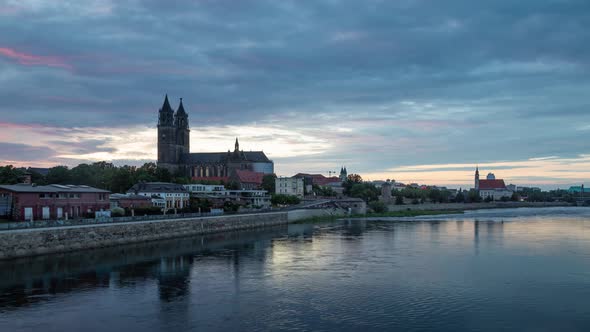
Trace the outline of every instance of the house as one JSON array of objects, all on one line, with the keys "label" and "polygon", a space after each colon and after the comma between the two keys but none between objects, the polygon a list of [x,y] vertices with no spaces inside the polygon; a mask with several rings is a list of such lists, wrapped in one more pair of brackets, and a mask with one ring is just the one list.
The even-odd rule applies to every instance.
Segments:
[{"label": "house", "polygon": [[184,186],[190,193],[192,197],[203,198],[210,200],[214,206],[219,206],[223,207],[223,204],[228,201],[253,207],[267,208],[271,207],[270,196],[266,190],[231,190],[227,189],[222,185],[189,184]]},{"label": "house", "polygon": [[294,196],[303,197],[304,195],[304,182],[303,178],[299,177],[278,177],[275,181],[275,193],[277,194],[290,195]]},{"label": "house", "polygon": [[151,197],[143,196],[145,195],[125,194],[111,194],[109,198],[110,204],[111,209],[118,207],[125,209],[142,208],[151,207],[153,206]]},{"label": "house", "polygon": [[514,192],[507,188],[503,179],[496,179],[494,173],[489,173],[486,178],[486,180],[479,180],[479,170],[476,166],[475,179],[475,189],[479,195],[483,199],[500,200],[503,198],[510,198]]},{"label": "house", "polygon": [[230,177],[232,182],[238,183],[240,189],[245,190],[250,190],[257,189],[261,187],[263,181],[264,173],[260,172],[256,172],[248,170],[234,170],[231,177]]},{"label": "house", "polygon": [[182,209],[189,206],[189,193],[183,185],[171,183],[159,182],[142,182],[136,184],[127,191],[127,194],[139,195],[148,197],[151,199],[154,206],[163,205],[162,207],[164,212],[173,209]]},{"label": "house", "polygon": [[568,193],[573,194],[579,194],[583,192],[584,193],[590,193],[590,188],[585,188],[584,185],[580,185],[582,186],[572,186],[568,189]]},{"label": "house", "polygon": [[109,210],[109,191],[104,190],[82,185],[59,185],[55,184],[43,186],[38,186],[34,184],[26,184],[7,185],[0,185],[0,217],[4,217],[18,221],[47,220],[52,220],[88,217],[94,214],[94,212]]}]

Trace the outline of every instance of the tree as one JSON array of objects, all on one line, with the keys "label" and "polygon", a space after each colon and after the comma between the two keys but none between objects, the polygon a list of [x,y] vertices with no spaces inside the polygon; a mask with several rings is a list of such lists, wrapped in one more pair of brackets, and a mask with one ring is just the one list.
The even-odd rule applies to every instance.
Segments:
[{"label": "tree", "polygon": [[356,183],[351,187],[349,197],[361,198],[366,202],[377,201],[380,193],[378,189],[372,184],[368,183]]},{"label": "tree", "polygon": [[362,177],[358,174],[351,174],[347,176],[347,181],[350,181],[354,183],[362,183],[363,181]]},{"label": "tree", "polygon": [[46,182],[49,184],[69,184],[71,180],[70,177],[69,170],[67,166],[57,166],[49,169],[48,173],[46,176]]},{"label": "tree", "polygon": [[0,184],[15,184],[21,182],[20,180],[21,176],[25,173],[20,169],[15,168],[11,165],[6,165],[8,166],[0,167]]},{"label": "tree", "polygon": [[395,204],[398,205],[404,205],[404,201],[402,196],[401,195],[397,195],[395,200]]},{"label": "tree", "polygon": [[515,192],[514,192],[511,197],[510,200],[513,201],[520,201],[520,196]]},{"label": "tree", "polygon": [[477,191],[473,190],[470,190],[468,194],[468,202],[472,203],[481,202],[482,199]]},{"label": "tree", "polygon": [[275,193],[276,189],[275,187],[275,183],[277,176],[274,174],[265,174],[262,179],[262,183],[261,186],[263,190],[265,190],[270,193]]},{"label": "tree", "polygon": [[271,198],[271,203],[274,205],[295,205],[300,203],[300,199],[296,196],[291,195],[279,194],[273,194]]},{"label": "tree", "polygon": [[363,182],[362,178],[360,175],[356,174],[349,174],[347,178],[343,183],[344,190],[344,194],[350,196],[350,193],[352,188],[355,184],[359,184]]},{"label": "tree", "polygon": [[457,203],[463,203],[465,201],[465,197],[463,193],[460,190],[455,197],[454,201]]},{"label": "tree", "polygon": [[378,201],[374,201],[369,204],[369,208],[374,211],[372,212],[378,213],[382,213],[386,211],[387,209],[386,205],[382,202]]}]

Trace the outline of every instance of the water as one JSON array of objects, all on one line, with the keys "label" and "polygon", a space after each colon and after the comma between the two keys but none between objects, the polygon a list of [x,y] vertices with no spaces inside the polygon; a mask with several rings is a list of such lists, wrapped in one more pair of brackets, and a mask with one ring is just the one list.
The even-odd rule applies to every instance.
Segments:
[{"label": "water", "polygon": [[251,232],[229,233],[4,262],[0,262],[0,331],[237,331],[241,330],[342,331],[426,330],[447,331],[590,331],[590,208],[552,208],[473,211],[461,216],[423,217],[414,222],[357,220],[314,225],[292,225]]}]

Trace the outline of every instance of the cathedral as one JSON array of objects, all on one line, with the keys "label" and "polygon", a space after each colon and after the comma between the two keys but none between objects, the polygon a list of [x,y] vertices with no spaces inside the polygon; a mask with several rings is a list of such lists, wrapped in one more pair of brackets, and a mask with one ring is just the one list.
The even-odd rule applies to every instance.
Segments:
[{"label": "cathedral", "polygon": [[235,175],[237,170],[241,174],[249,173],[256,174],[269,174],[274,173],[274,163],[267,157],[263,151],[241,151],[237,137],[233,151],[221,152],[190,153],[190,133],[188,115],[185,110],[181,99],[176,113],[171,107],[166,94],[163,105],[159,110],[158,127],[158,156],[157,165],[167,169],[172,172],[181,172],[194,179],[201,180],[219,180],[226,181]]}]

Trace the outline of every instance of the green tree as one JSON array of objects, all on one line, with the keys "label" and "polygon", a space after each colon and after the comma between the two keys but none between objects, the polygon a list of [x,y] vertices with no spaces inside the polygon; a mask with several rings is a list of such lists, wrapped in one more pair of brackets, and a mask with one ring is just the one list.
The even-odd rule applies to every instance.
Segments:
[{"label": "green tree", "polygon": [[460,190],[455,197],[454,201],[457,203],[463,203],[465,201],[465,197],[463,193]]},{"label": "green tree", "polygon": [[386,212],[387,208],[385,204],[382,202],[378,201],[374,201],[369,204],[369,208],[374,212],[377,213],[381,213]]},{"label": "green tree", "polygon": [[473,190],[470,190],[468,194],[468,202],[473,203],[481,202],[482,199],[477,191]]},{"label": "green tree", "polygon": [[300,203],[300,199],[296,196],[291,195],[279,194],[273,194],[271,198],[271,203],[274,205],[295,205]]},{"label": "green tree", "polygon": [[6,165],[8,166],[0,167],[0,184],[15,184],[21,182],[21,178],[24,174],[23,170],[21,169],[16,168],[11,165]]},{"label": "green tree", "polygon": [[403,196],[399,195],[397,195],[395,200],[395,204],[398,205],[404,205],[404,203]]},{"label": "green tree", "polygon": [[356,183],[351,187],[349,196],[351,197],[360,198],[367,202],[375,201],[378,199],[380,192],[373,184],[367,183]]},{"label": "green tree", "polygon": [[57,166],[49,169],[48,173],[46,176],[46,182],[49,184],[69,184],[71,180],[69,170],[67,166]]},{"label": "green tree", "polygon": [[262,182],[262,186],[261,184],[262,189],[268,191],[268,193],[275,193],[276,190],[275,185],[277,176],[274,174],[265,174],[263,177]]}]

